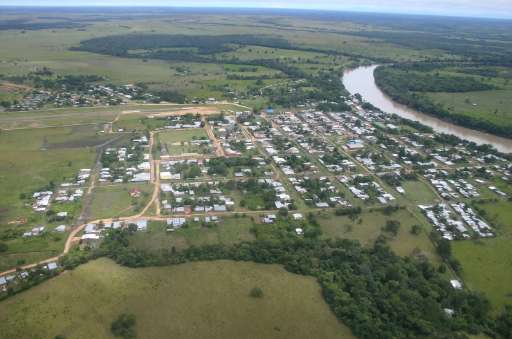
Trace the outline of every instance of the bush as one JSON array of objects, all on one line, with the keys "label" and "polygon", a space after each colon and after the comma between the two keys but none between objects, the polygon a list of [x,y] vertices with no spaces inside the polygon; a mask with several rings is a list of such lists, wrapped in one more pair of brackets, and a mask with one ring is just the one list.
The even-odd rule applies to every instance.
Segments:
[{"label": "bush", "polygon": [[390,233],[394,235],[395,237],[398,233],[398,231],[400,227],[400,222],[396,220],[388,220],[385,225],[384,228],[385,231]]},{"label": "bush", "polygon": [[135,326],[136,320],[134,314],[126,314],[122,313],[117,319],[112,322],[111,327],[111,331],[114,336],[121,337],[127,339],[131,338],[135,338]]},{"label": "bush", "polygon": [[254,298],[261,298],[265,295],[264,294],[261,288],[257,287],[253,287],[250,292],[250,296]]},{"label": "bush", "polygon": [[414,235],[419,235],[421,233],[422,229],[421,225],[416,224],[411,227],[411,233]]},{"label": "bush", "polygon": [[496,324],[496,329],[498,333],[502,335],[505,339],[512,339],[512,306],[508,305],[503,312],[498,318]]},{"label": "bush", "polygon": [[8,250],[8,245],[6,243],[0,242],[0,253],[5,252]]}]

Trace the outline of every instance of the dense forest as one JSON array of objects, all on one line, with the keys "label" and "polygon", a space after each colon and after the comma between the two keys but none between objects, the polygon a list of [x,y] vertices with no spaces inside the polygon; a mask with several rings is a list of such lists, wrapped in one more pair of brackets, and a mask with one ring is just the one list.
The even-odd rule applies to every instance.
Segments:
[{"label": "dense forest", "polygon": [[[346,240],[320,240],[316,234],[303,238],[283,236],[278,240],[262,240],[230,246],[219,245],[200,247],[195,247],[179,252],[172,248],[157,252],[147,252],[130,247],[130,238],[134,231],[130,229],[112,231],[94,255],[108,256],[120,264],[132,267],[167,265],[195,261],[226,259],[272,264],[280,264],[293,273],[314,276],[321,285],[324,298],[338,318],[350,327],[356,336],[363,338],[410,338],[414,337],[465,338],[461,333],[493,333],[510,330],[507,320],[508,314],[504,313],[497,322],[490,316],[490,304],[484,297],[471,291],[454,289],[428,261],[412,258],[403,258],[395,255],[381,237],[372,248],[361,247],[358,242]],[[72,268],[76,263],[71,256],[63,258],[63,264]]]},{"label": "dense forest", "polygon": [[209,54],[232,51],[237,49],[236,45],[241,45],[245,46],[249,45],[276,48],[290,48],[291,46],[288,41],[280,38],[260,35],[197,35],[193,36],[187,35],[155,34],[130,34],[126,35],[119,35],[95,38],[83,41],[77,49],[98,53],[120,56],[127,56],[130,50],[156,50],[164,48],[197,48],[199,54]]},{"label": "dense forest", "polygon": [[[478,39],[471,35],[465,36],[453,36],[453,34],[420,31],[416,32],[396,31],[392,32],[388,31],[358,31],[354,32],[345,32],[348,34],[373,39],[377,39],[398,45],[419,50],[432,50],[436,49],[441,50],[457,55],[463,60],[469,60],[482,63],[496,65],[512,65],[512,48],[509,41]],[[510,39],[511,38],[501,35],[498,37]]]},{"label": "dense forest", "polygon": [[435,64],[425,64],[381,66],[374,71],[375,80],[378,87],[382,90],[394,100],[422,112],[434,115],[442,119],[467,127],[507,137],[512,137],[512,130],[510,126],[502,125],[498,125],[483,118],[459,114],[449,111],[441,105],[434,102],[421,92],[462,92],[488,90],[496,88],[471,77],[440,75],[423,73],[418,71],[432,70],[439,66]]}]

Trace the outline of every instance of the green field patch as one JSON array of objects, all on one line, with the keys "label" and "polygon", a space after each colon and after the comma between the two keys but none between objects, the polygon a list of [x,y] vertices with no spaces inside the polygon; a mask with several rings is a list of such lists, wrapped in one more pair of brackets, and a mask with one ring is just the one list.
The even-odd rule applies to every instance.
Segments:
[{"label": "green field patch", "polygon": [[[119,185],[99,186],[94,189],[92,195],[92,201],[90,209],[89,219],[96,219],[118,217],[134,215],[142,210],[149,200],[152,189],[152,186],[148,184],[121,184]],[[139,198],[133,198],[130,194],[130,190],[137,189],[143,192]]]},{"label": "green field patch", "polygon": [[[322,298],[320,288],[313,278],[288,273],[281,266],[225,261],[191,263],[169,267],[131,269],[119,266],[106,259],[100,259],[82,266],[1,303],[0,312],[0,329],[3,338],[52,338],[60,334],[69,338],[88,338],[93,332],[96,339],[111,338],[110,325],[122,312],[136,315],[136,332],[144,338],[197,337],[220,338],[250,337],[267,338],[353,338],[350,330],[338,322],[336,318]],[[260,288],[265,295],[261,298],[253,298],[248,295],[254,287]]]},{"label": "green field patch", "polygon": [[[434,262],[440,261],[435,252],[434,247],[428,237],[429,229],[409,211],[405,210],[400,210],[389,215],[386,215],[381,212],[363,212],[360,216],[353,220],[346,216],[337,216],[331,213],[323,213],[318,216],[317,220],[321,227],[324,238],[334,238],[358,240],[362,244],[366,246],[371,246],[380,235],[385,235],[391,248],[399,255],[405,256],[416,255],[422,255]],[[400,226],[397,235],[393,235],[383,231],[383,228],[389,220],[396,220],[400,222]],[[421,225],[422,229],[421,233],[416,235],[411,233],[411,227],[414,225]]]},{"label": "green field patch", "polygon": [[[85,147],[77,148],[71,148],[47,149],[48,140],[60,140],[63,144],[68,136],[72,141],[75,137],[72,128],[52,128],[46,129],[7,131],[0,133],[0,191],[5,192],[0,198],[0,222],[4,223],[14,218],[27,217],[33,215],[30,207],[26,207],[20,198],[20,194],[30,194],[35,190],[48,184],[52,181],[56,184],[73,178],[77,175],[79,168],[91,168],[96,153],[94,148]],[[84,138],[88,135],[94,139],[96,130],[92,129],[88,131],[82,131],[80,138]]]},{"label": "green field patch", "polygon": [[510,246],[512,239],[512,202],[500,200],[477,205],[485,211],[485,218],[497,229],[497,237],[492,239],[484,239],[472,241],[461,241],[453,242],[453,249],[455,256],[462,264],[462,275],[466,284],[472,289],[483,292],[490,300],[493,306],[498,310],[507,304],[512,304],[512,271],[510,268],[512,264],[512,246]]},{"label": "green field patch", "polygon": [[253,225],[252,221],[248,218],[244,217],[223,217],[220,222],[214,223],[204,224],[200,222],[194,222],[189,218],[186,226],[174,232],[166,232],[167,227],[166,223],[160,222],[151,222],[146,233],[139,232],[130,238],[130,245],[134,247],[150,251],[156,251],[164,249],[173,249],[180,250],[185,249],[191,246],[197,246],[219,244],[229,245],[245,241],[250,241],[254,239],[251,229]]},{"label": "green field patch", "polygon": [[460,93],[429,93],[428,97],[437,103],[441,104],[451,112],[458,114],[466,115],[491,122],[499,125],[512,126],[510,122],[512,115],[512,88],[487,91]]},{"label": "green field patch", "polygon": [[[204,129],[194,128],[183,130],[177,130],[161,132],[157,134],[157,147],[160,147],[161,154],[178,155],[189,153],[200,153],[198,154],[210,153],[209,141],[207,133]],[[196,144],[200,141],[205,141],[201,144]]]},{"label": "green field patch", "polygon": [[422,204],[430,204],[436,201],[438,198],[431,187],[428,186],[423,182],[419,180],[413,181],[405,181],[400,184],[404,188],[405,192],[404,197],[410,202],[414,203],[415,205]]}]

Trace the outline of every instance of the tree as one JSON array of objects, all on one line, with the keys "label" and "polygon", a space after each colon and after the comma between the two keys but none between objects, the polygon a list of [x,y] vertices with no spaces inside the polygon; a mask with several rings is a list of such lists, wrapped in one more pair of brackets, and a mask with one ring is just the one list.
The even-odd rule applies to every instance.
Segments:
[{"label": "tree", "polygon": [[500,334],[506,339],[512,339],[512,306],[509,305],[508,304],[503,312],[498,318],[496,322],[496,331]]},{"label": "tree", "polygon": [[398,233],[398,231],[400,227],[400,222],[396,220],[388,220],[385,225],[384,228],[385,231],[390,233],[394,235],[395,237]]},{"label": "tree", "polygon": [[114,336],[121,337],[125,339],[135,338],[135,326],[136,320],[134,314],[128,314],[122,313],[117,319],[112,322],[111,327],[111,331]]},{"label": "tree", "polygon": [[261,298],[265,295],[264,294],[261,288],[257,287],[253,287],[250,292],[250,296],[254,298]]},{"label": "tree", "polygon": [[421,225],[416,224],[411,227],[411,233],[415,235],[417,235],[421,233],[422,229]]},{"label": "tree", "polygon": [[445,239],[441,239],[438,243],[437,250],[438,253],[441,257],[445,259],[449,259],[450,258],[452,253],[451,250],[451,245],[450,241]]}]

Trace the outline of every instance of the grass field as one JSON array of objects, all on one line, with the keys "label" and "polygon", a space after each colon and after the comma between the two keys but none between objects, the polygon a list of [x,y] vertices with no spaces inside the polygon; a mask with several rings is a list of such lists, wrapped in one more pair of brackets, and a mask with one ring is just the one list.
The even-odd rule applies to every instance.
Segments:
[{"label": "grass field", "polygon": [[84,126],[71,128],[56,128],[10,131],[0,132],[0,189],[3,193],[0,198],[0,222],[5,223],[15,218],[31,215],[31,207],[27,208],[19,197],[21,193],[31,194],[33,190],[46,185],[51,181],[57,183],[72,179],[77,175],[79,168],[91,168],[96,153],[94,146],[107,140],[109,138],[96,135],[97,129],[93,126]]},{"label": "grass field", "polygon": [[431,204],[437,200],[438,198],[431,187],[421,181],[418,180],[414,181],[406,181],[402,183],[402,187],[404,188],[405,192],[404,198],[416,205],[421,204]]},{"label": "grass field", "polygon": [[[149,200],[152,186],[148,184],[118,184],[120,185],[99,186],[94,189],[92,195],[92,203],[90,209],[89,219],[96,219],[116,217],[127,216],[133,215],[141,211]],[[139,198],[132,198],[129,193],[132,189],[138,188],[142,193]]]},{"label": "grass field", "polygon": [[487,220],[497,227],[498,237],[493,239],[469,241],[460,241],[452,243],[455,256],[461,263],[463,268],[462,276],[467,285],[472,289],[483,292],[489,298],[496,310],[500,309],[506,304],[512,304],[512,286],[510,283],[512,280],[512,246],[510,245],[512,241],[512,203],[505,201],[498,201],[479,205],[487,212]]},{"label": "grass field", "polygon": [[[68,338],[90,338],[93,332],[95,338],[114,338],[110,333],[110,324],[120,313],[133,313],[136,317],[136,332],[144,334],[144,338],[301,338],[353,338],[349,330],[339,323],[322,298],[318,284],[312,278],[295,275],[287,272],[280,266],[226,261],[192,263],[169,267],[132,269],[121,267],[106,259],[100,259],[82,266],[1,303],[0,312],[0,332],[5,339],[18,338],[52,338],[57,335],[63,335]],[[263,289],[264,297],[259,299],[250,297],[249,292],[254,286]]]},{"label": "grass field", "polygon": [[512,126],[511,122],[512,116],[512,111],[511,107],[512,101],[512,89],[508,86],[504,89],[486,91],[459,93],[432,93],[427,95],[435,102],[440,103],[451,112],[483,119],[498,125]]},{"label": "grass field", "polygon": [[30,198],[21,199],[22,195],[31,197],[33,192],[53,182],[57,186],[64,181],[73,181],[80,168],[91,168],[96,154],[96,146],[108,140],[113,136],[98,135],[96,126],[89,125],[63,128],[50,128],[26,130],[4,131],[0,133],[0,198],[0,234],[14,233],[18,235],[1,241],[8,245],[8,250],[0,255],[0,270],[10,268],[23,263],[29,263],[50,257],[61,252],[66,235],[51,233],[41,236],[29,238],[21,238],[22,233],[39,225],[44,225],[48,231],[60,224],[71,225],[80,213],[81,203],[52,203],[51,208],[54,212],[67,211],[70,216],[69,220],[49,222],[47,216],[43,213],[37,213],[32,210]]},{"label": "grass field", "polygon": [[157,136],[158,144],[161,145],[162,153],[172,155],[178,155],[188,153],[202,153],[206,148],[206,146],[200,145],[192,145],[190,141],[203,139],[208,140],[208,136],[205,130],[201,128],[193,129],[179,130],[167,131],[158,133]]},{"label": "grass field", "polygon": [[244,241],[250,241],[254,239],[253,235],[250,231],[253,224],[249,218],[224,217],[219,224],[210,224],[208,228],[198,223],[190,222],[187,227],[171,233],[166,231],[166,224],[158,222],[151,222],[146,233],[136,233],[130,240],[130,244],[134,247],[146,250],[152,250],[169,249],[173,247],[177,250],[181,250],[193,246],[220,244],[230,245]]},{"label": "grass field", "polygon": [[[343,216],[337,216],[327,213],[320,214],[317,218],[325,238],[343,238],[357,240],[362,244],[370,247],[381,234],[385,234],[388,239],[389,246],[399,255],[405,256],[422,254],[435,263],[440,261],[435,252],[434,247],[428,237],[429,227],[425,225],[407,210],[400,210],[388,216],[378,212],[367,212],[360,215],[362,216],[354,221],[347,217]],[[397,220],[401,223],[397,236],[392,236],[381,230],[388,220]],[[419,235],[414,235],[410,232],[411,226],[416,224],[423,225],[423,230]]]}]

